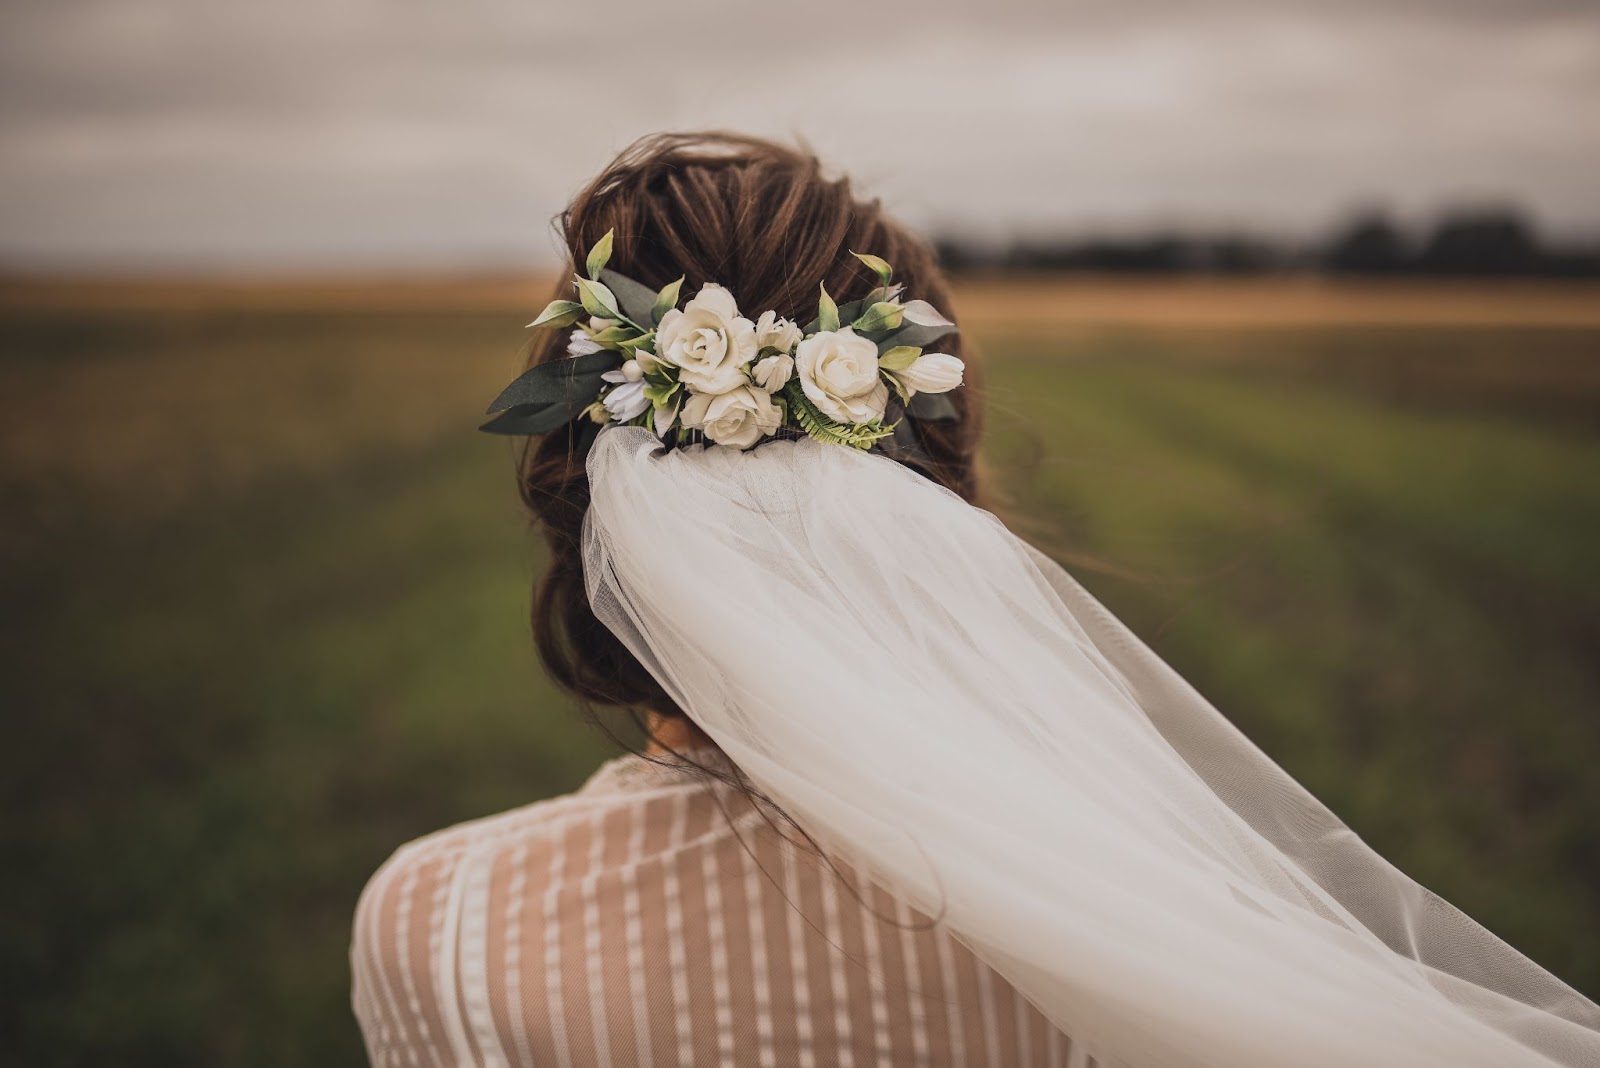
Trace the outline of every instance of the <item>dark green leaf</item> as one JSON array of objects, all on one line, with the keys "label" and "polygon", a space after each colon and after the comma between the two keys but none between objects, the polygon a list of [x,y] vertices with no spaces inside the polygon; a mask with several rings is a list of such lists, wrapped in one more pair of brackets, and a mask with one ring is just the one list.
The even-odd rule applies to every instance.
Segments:
[{"label": "dark green leaf", "polygon": [[587,455],[603,426],[585,418],[575,429],[573,433],[573,456],[581,459]]},{"label": "dark green leaf", "polygon": [[521,405],[568,403],[575,397],[582,397],[584,406],[593,401],[601,386],[601,375],[621,365],[623,357],[616,352],[605,351],[537,365],[525,372],[504,389],[486,411],[491,414]]},{"label": "dark green leaf", "polygon": [[902,346],[913,346],[925,349],[931,342],[957,331],[956,326],[923,326],[915,324],[908,324],[880,341],[879,346],[880,353]]},{"label": "dark green leaf", "polygon": [[523,435],[547,433],[569,422],[573,416],[566,404],[557,403],[540,405],[519,405],[502,412],[479,427],[481,431],[498,434]]},{"label": "dark green leaf", "polygon": [[960,412],[947,394],[937,394],[917,393],[910,399],[909,410],[912,416],[922,421],[952,421],[960,418]]},{"label": "dark green leaf", "polygon": [[645,286],[612,270],[607,269],[600,272],[600,280],[606,284],[615,296],[622,313],[641,328],[647,329],[653,325],[652,311],[657,294]]}]

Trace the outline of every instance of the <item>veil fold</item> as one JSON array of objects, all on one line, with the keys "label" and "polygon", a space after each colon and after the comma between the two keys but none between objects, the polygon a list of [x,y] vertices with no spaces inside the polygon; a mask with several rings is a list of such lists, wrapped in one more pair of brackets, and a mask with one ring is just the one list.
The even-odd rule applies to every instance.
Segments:
[{"label": "veil fold", "polygon": [[621,426],[601,432],[588,459],[592,499],[584,530],[585,572],[593,610],[751,780],[823,844],[923,911],[935,915],[1100,1061],[1138,1065],[1371,1065],[1437,1066],[1600,1065],[1600,1008],[1388,864],[1238,731],[1057,565],[1010,533],[997,519],[886,458],[809,440],[772,442],[750,452],[693,447],[664,452],[649,431]]}]

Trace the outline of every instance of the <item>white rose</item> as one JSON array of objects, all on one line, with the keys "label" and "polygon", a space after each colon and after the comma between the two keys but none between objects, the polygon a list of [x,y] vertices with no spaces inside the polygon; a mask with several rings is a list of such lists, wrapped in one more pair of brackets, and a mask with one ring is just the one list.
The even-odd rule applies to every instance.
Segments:
[{"label": "white rose", "polygon": [[914,393],[925,393],[934,394],[947,392],[963,384],[964,362],[957,357],[940,353],[929,353],[918,356],[909,367],[897,373],[898,380]]},{"label": "white rose", "polygon": [[774,354],[761,359],[752,368],[751,375],[755,383],[763,390],[769,393],[775,392],[783,387],[791,377],[794,361],[792,357],[784,354]]},{"label": "white rose", "polygon": [[856,335],[851,327],[846,326],[836,331],[819,333],[800,342],[794,357],[804,393],[823,413],[838,422],[856,424],[866,423],[884,414],[888,396],[887,386],[880,378],[877,357],[877,346],[869,339]]},{"label": "white rose", "polygon": [[681,415],[684,426],[703,430],[713,442],[741,449],[749,448],[764,436],[777,430],[782,421],[782,411],[765,392],[750,386],[741,386],[719,395],[694,394],[685,402]]},{"label": "white rose", "polygon": [[758,349],[772,348],[782,353],[789,353],[801,339],[802,335],[800,328],[790,321],[778,317],[775,312],[769,310],[762,313],[756,324],[756,337]]},{"label": "white rose", "polygon": [[683,309],[668,310],[656,328],[655,349],[659,358],[680,368],[679,379],[688,387],[705,394],[721,394],[745,383],[745,369],[758,352],[755,325],[740,315],[733,297],[727,290],[713,283],[708,283]]}]

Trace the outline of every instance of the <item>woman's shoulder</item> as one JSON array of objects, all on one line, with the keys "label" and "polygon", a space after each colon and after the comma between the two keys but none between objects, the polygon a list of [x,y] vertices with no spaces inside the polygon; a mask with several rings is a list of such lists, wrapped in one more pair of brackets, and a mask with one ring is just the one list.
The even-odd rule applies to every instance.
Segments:
[{"label": "woman's shoulder", "polygon": [[372,875],[363,891],[361,905],[366,907],[379,892],[399,882],[424,880],[432,884],[447,878],[468,852],[485,860],[507,853],[536,853],[562,837],[575,824],[597,819],[617,810],[646,804],[667,795],[704,790],[704,783],[684,770],[664,766],[631,754],[606,761],[577,790],[487,816],[464,821],[430,833],[399,846]]}]

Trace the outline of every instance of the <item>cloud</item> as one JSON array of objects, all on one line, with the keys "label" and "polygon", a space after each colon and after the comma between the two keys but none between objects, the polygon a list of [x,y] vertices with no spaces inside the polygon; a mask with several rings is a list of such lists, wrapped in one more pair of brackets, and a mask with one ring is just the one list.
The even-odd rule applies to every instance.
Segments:
[{"label": "cloud", "polygon": [[706,2],[555,6],[521,0],[329,0],[250,5],[194,0],[88,0],[73,4],[6,5],[0,23],[0,261],[64,265],[462,265],[535,262],[550,255],[547,222],[581,181],[634,136],[662,128],[728,126],[805,139],[917,225],[996,234],[1041,227],[1113,230],[1160,220],[1301,232],[1323,226],[1354,202],[1381,199],[1415,211],[1454,199],[1516,199],[1551,226],[1600,228],[1590,176],[1600,171],[1600,25],[1587,2],[1450,0],[1243,3],[930,3],[895,21],[834,0],[810,4],[803,22],[779,7]]}]

